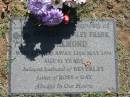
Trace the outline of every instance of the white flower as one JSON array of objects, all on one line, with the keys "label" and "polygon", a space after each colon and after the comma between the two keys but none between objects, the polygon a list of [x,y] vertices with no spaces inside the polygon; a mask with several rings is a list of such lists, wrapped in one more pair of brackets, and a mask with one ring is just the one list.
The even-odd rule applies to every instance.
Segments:
[{"label": "white flower", "polygon": [[86,0],[73,0],[78,4],[82,4],[86,3]]},{"label": "white flower", "polygon": [[[82,4],[86,3],[86,0],[74,0],[75,3],[76,1],[76,4]],[[72,1],[73,2],[73,0],[62,0],[62,2]]]},{"label": "white flower", "polygon": [[69,1],[73,1],[71,0],[62,0],[62,2]]}]

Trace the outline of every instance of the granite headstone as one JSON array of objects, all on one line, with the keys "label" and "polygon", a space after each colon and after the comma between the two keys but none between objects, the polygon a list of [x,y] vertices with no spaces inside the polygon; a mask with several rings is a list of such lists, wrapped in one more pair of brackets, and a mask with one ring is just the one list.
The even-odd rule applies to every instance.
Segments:
[{"label": "granite headstone", "polygon": [[54,93],[59,94],[68,94],[92,92],[102,92],[111,91],[116,92],[118,89],[118,75],[117,71],[118,71],[117,65],[115,59],[116,59],[115,48],[116,45],[115,40],[115,21],[111,20],[100,20],[84,19],[79,21],[71,22],[68,24],[61,24],[57,26],[53,27],[49,27],[38,24],[35,19],[25,18],[13,18],[11,24],[10,43],[11,46],[9,52],[10,65],[9,74],[9,93],[12,94],[50,94]]}]

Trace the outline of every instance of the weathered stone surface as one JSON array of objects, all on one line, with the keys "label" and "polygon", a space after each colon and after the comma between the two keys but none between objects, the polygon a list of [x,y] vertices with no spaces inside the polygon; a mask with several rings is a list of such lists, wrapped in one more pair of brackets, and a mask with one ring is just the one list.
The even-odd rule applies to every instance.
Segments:
[{"label": "weathered stone surface", "polygon": [[12,94],[19,94],[24,93],[28,94],[41,93],[67,93],[71,94],[71,93],[94,92],[104,92],[109,90],[115,92],[116,92],[118,88],[117,71],[117,66],[115,60],[116,56],[115,55],[115,24],[113,20],[82,20],[77,22],[73,22],[67,25],[60,24],[59,26],[53,27],[37,26],[35,19],[21,18],[14,18],[12,21],[11,28],[12,28],[10,36],[10,42],[11,46],[10,51],[10,60],[11,58],[10,65],[10,87],[9,92]]}]

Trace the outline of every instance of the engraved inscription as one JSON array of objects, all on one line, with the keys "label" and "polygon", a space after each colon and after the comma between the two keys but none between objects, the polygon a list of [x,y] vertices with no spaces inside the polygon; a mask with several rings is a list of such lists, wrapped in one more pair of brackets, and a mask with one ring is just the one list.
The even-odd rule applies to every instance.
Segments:
[{"label": "engraved inscription", "polygon": [[33,22],[28,19],[13,19],[14,23],[10,26],[12,27],[10,44],[11,42],[11,53],[10,58],[15,60],[11,61],[10,72],[10,93],[18,94],[19,93],[41,93],[74,93],[97,92],[101,91],[104,92],[108,90],[108,89],[112,89],[113,92],[117,90],[117,77],[116,70],[117,70],[115,62],[115,56],[114,25],[114,21],[110,20],[82,20],[77,22],[77,24],[59,25],[58,27],[54,27],[35,26]]}]

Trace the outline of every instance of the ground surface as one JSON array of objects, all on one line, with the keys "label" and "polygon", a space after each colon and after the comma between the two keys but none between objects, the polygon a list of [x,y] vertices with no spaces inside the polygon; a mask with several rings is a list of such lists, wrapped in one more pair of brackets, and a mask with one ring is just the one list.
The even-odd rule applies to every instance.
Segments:
[{"label": "ground surface", "polygon": [[[126,97],[130,97],[130,0],[88,0],[88,3],[85,5],[77,9],[80,17],[95,18],[114,18],[117,22],[117,29],[116,27],[117,35],[117,46],[118,62],[120,74],[119,73],[120,79],[120,86],[119,97]],[[8,43],[7,32],[9,32],[9,28],[10,16],[25,16],[27,15],[26,4],[26,0],[0,0],[0,17],[1,15],[0,22],[0,97],[8,97],[7,94],[8,84],[7,86],[8,80],[7,82],[8,77],[7,75],[8,69],[7,50],[9,46]],[[85,95],[81,95],[77,97],[113,97],[113,94],[87,94]],[[14,97],[33,97],[31,96],[11,96]],[[73,97],[71,96],[54,96],[57,97]],[[44,96],[33,96],[36,97],[46,97]],[[3,13],[1,12],[5,10],[5,12]],[[129,96],[127,95],[125,95],[129,93]]]}]

